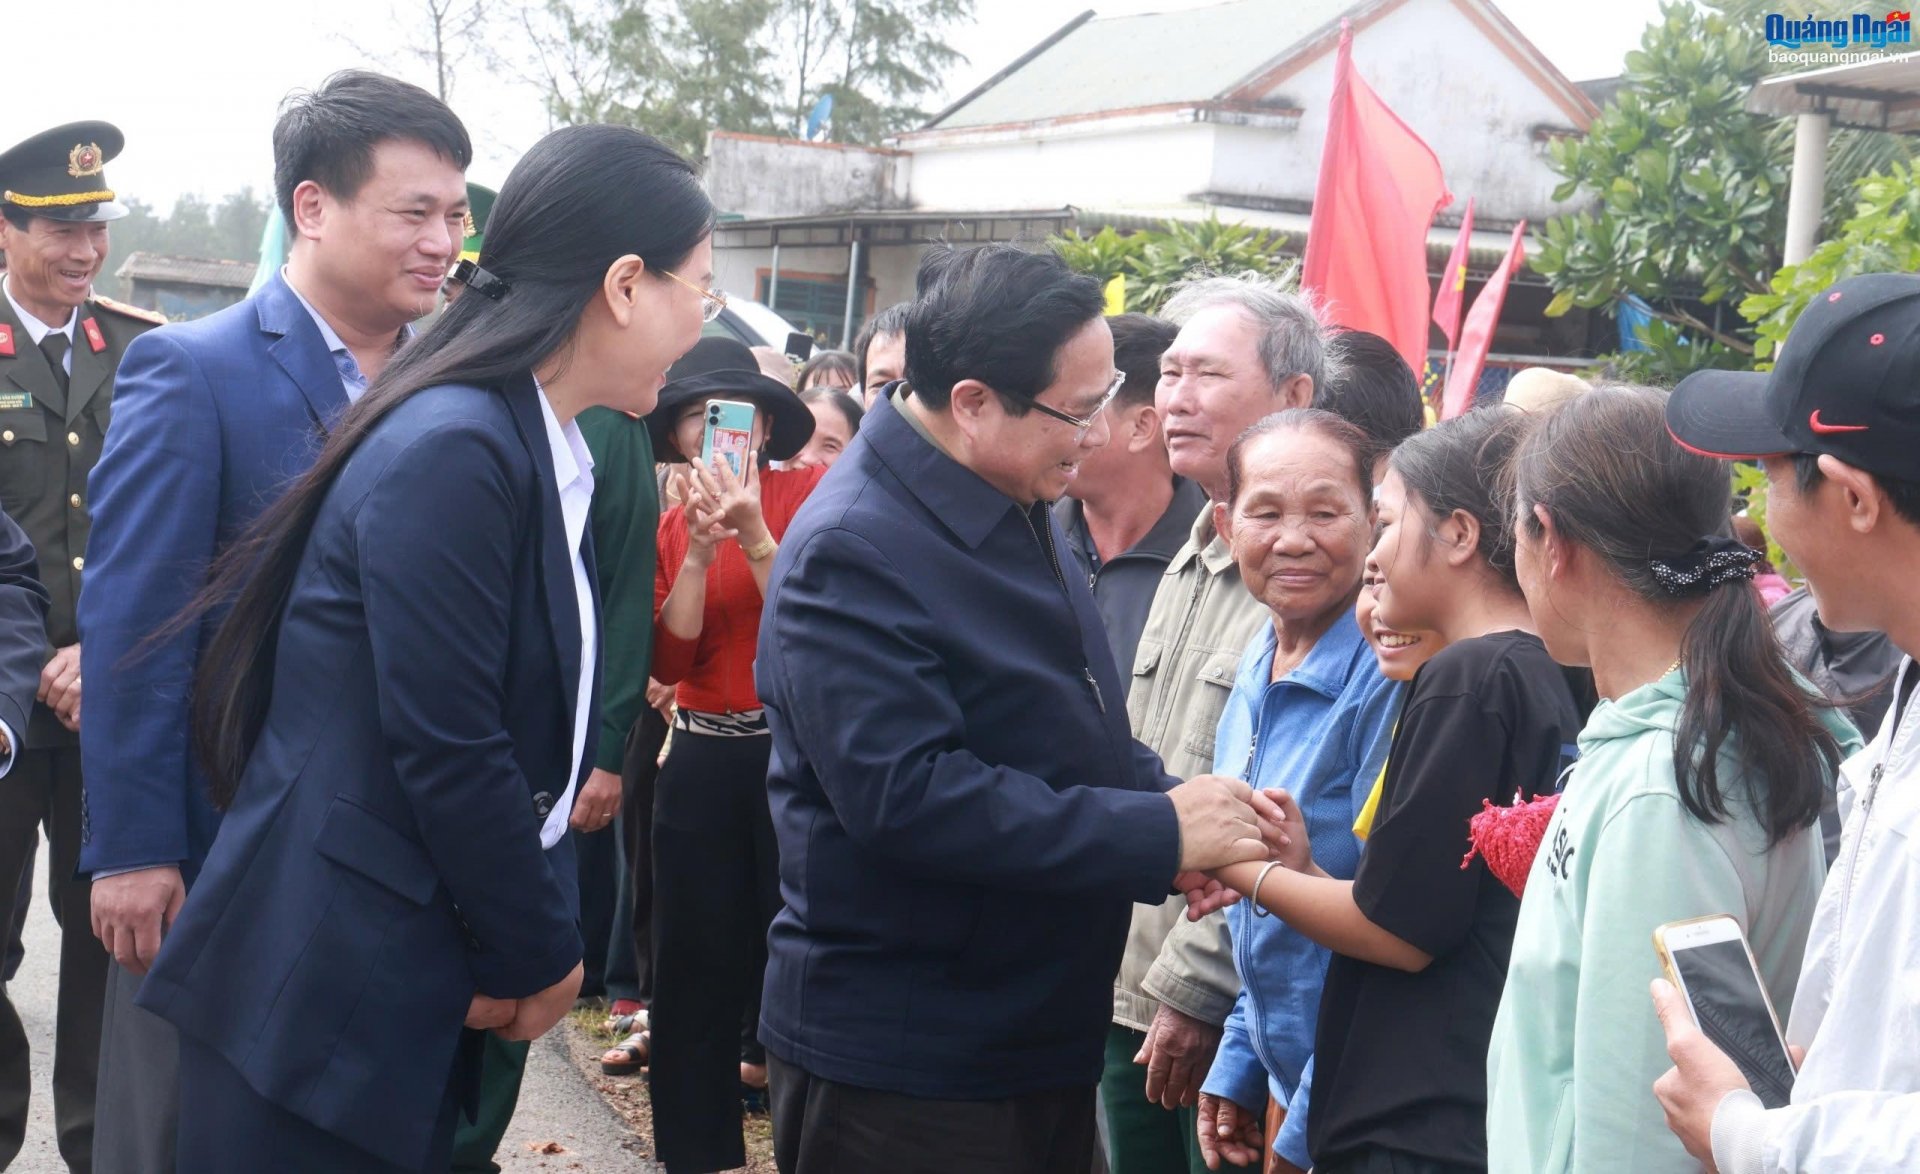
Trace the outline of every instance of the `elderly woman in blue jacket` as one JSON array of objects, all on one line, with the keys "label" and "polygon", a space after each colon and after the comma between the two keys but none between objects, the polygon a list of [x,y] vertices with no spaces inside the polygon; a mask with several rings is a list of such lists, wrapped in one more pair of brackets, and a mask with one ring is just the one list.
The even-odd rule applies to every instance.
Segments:
[{"label": "elderly woman in blue jacket", "polygon": [[[1354,876],[1360,858],[1353,824],[1385,759],[1400,686],[1383,676],[1353,614],[1371,543],[1371,446],[1355,426],[1326,411],[1296,409],[1271,415],[1242,435],[1229,454],[1229,500],[1214,504],[1215,525],[1232,546],[1242,582],[1273,614],[1273,621],[1247,649],[1213,743],[1213,769],[1261,788],[1284,788],[1301,807],[1319,863],[1335,876]],[[1241,991],[1200,1096],[1200,1150],[1210,1166],[1263,1162],[1263,1122],[1269,1096],[1287,1111],[1274,1151],[1297,1166],[1307,1167],[1308,1069],[1329,953],[1249,900],[1226,911]]]},{"label": "elderly woman in blue jacket", "polygon": [[[1352,878],[1361,852],[1352,826],[1387,755],[1399,685],[1383,677],[1353,614],[1372,537],[1369,444],[1355,426],[1328,412],[1301,408],[1269,416],[1244,434],[1229,453],[1230,500],[1215,505],[1217,530],[1228,539],[1245,585],[1271,612],[1272,624],[1248,647],[1217,730],[1214,770],[1262,789],[1285,788],[1300,805],[1319,864],[1334,876]],[[1228,910],[1233,954],[1242,987],[1200,1097],[1198,1141],[1210,1169],[1227,1164],[1261,1166],[1268,1097],[1287,1109],[1274,1148],[1285,1160],[1305,1169],[1308,1080],[1303,1078],[1311,1057],[1322,987],[1330,956],[1326,950],[1245,899]]]}]

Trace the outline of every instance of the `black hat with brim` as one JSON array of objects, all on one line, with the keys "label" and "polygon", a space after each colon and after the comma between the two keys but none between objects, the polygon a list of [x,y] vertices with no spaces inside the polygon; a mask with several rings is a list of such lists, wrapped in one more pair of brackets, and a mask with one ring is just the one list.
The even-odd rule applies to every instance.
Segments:
[{"label": "black hat with brim", "polygon": [[750,349],[743,343],[729,337],[711,336],[703,338],[668,371],[669,380],[660,391],[656,407],[645,418],[657,460],[670,463],[687,461],[672,443],[672,435],[687,406],[712,398],[734,399],[752,403],[766,415],[769,424],[762,455],[768,460],[785,460],[799,453],[811,438],[816,424],[812,412],[787,385],[760,372]]},{"label": "black hat with brim", "polygon": [[32,215],[65,222],[92,222],[116,220],[129,214],[128,208],[117,200],[104,174],[104,165],[122,152],[124,137],[119,129],[103,121],[82,121],[56,127],[32,136],[0,154],[0,202]]},{"label": "black hat with brim", "polygon": [[1690,374],[1676,387],[1667,404],[1667,420],[1670,433],[1681,446],[1700,455],[1729,460],[1751,460],[1799,451],[1768,410],[1767,395],[1771,378],[1768,373],[1712,370]]},{"label": "black hat with brim", "polygon": [[1691,451],[1725,459],[1753,459],[1794,454],[1829,454],[1860,470],[1903,479],[1920,479],[1920,275],[1878,272],[1849,278],[1813,296],[1794,322],[1769,372],[1698,371],[1681,381],[1667,402],[1667,428],[1676,441]]}]

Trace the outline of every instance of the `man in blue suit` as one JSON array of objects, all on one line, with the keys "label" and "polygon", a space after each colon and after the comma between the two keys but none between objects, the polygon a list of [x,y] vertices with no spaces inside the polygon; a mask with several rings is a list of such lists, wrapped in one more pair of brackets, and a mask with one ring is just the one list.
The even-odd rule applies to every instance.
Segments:
[{"label": "man in blue suit", "polygon": [[86,784],[80,869],[93,875],[93,927],[112,957],[102,1035],[94,1160],[98,1174],[152,1174],[173,1169],[178,1044],[173,1027],[134,1005],[133,996],[209,850],[219,823],[188,745],[190,681],[217,615],[177,631],[167,626],[206,586],[208,567],[316,456],[328,429],[382,370],[418,318],[430,311],[464,234],[470,140],[453,111],[421,89],[377,74],[348,70],[287,101],[274,131],[276,198],[294,240],[286,267],[244,302],[207,319],[155,330],[129,348],[118,375],[115,418],[90,483],[93,517],[87,584],[79,607],[83,678],[90,677],[82,739]]}]

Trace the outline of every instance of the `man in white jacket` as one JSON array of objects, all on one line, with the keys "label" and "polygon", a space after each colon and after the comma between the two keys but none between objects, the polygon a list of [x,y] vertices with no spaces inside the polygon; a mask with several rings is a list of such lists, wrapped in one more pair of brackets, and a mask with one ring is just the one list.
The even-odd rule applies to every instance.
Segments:
[{"label": "man in white jacket", "polygon": [[1767,1111],[1729,1059],[1697,1030],[1680,995],[1664,982],[1655,982],[1654,996],[1675,1066],[1654,1085],[1671,1127],[1692,1155],[1722,1174],[1920,1171],[1920,891],[1920,715],[1909,702],[1920,673],[1912,659],[1920,650],[1920,275],[1876,274],[1849,279],[1818,295],[1796,322],[1771,373],[1702,372],[1683,380],[1668,404],[1669,429],[1682,446],[1715,456],[1760,459],[1768,475],[1768,528],[1808,579],[1824,625],[1837,631],[1882,630],[1906,654],[1887,719],[1870,745],[1843,766],[1838,795],[1844,838],[1813,922],[1787,1035],[1801,1066],[1789,1105]]}]

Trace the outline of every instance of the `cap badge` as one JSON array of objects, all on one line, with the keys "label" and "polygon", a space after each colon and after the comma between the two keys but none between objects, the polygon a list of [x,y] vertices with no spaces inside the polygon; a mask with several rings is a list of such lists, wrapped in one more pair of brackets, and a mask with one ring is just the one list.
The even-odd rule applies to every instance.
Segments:
[{"label": "cap badge", "polygon": [[78,178],[101,174],[103,167],[102,153],[98,145],[93,143],[76,144],[70,152],[68,168],[68,173],[71,177]]},{"label": "cap badge", "polygon": [[1879,346],[1883,344],[1885,340],[1884,334],[1876,332],[1868,340],[1871,346]]},{"label": "cap badge", "polygon": [[1834,291],[1828,294],[1827,300],[1831,303],[1837,302],[1842,299],[1843,291]]},{"label": "cap badge", "polygon": [[1865,431],[1870,427],[1865,425],[1839,425],[1824,423],[1820,418],[1820,411],[1816,409],[1810,414],[1809,425],[1816,434],[1827,435]]}]

